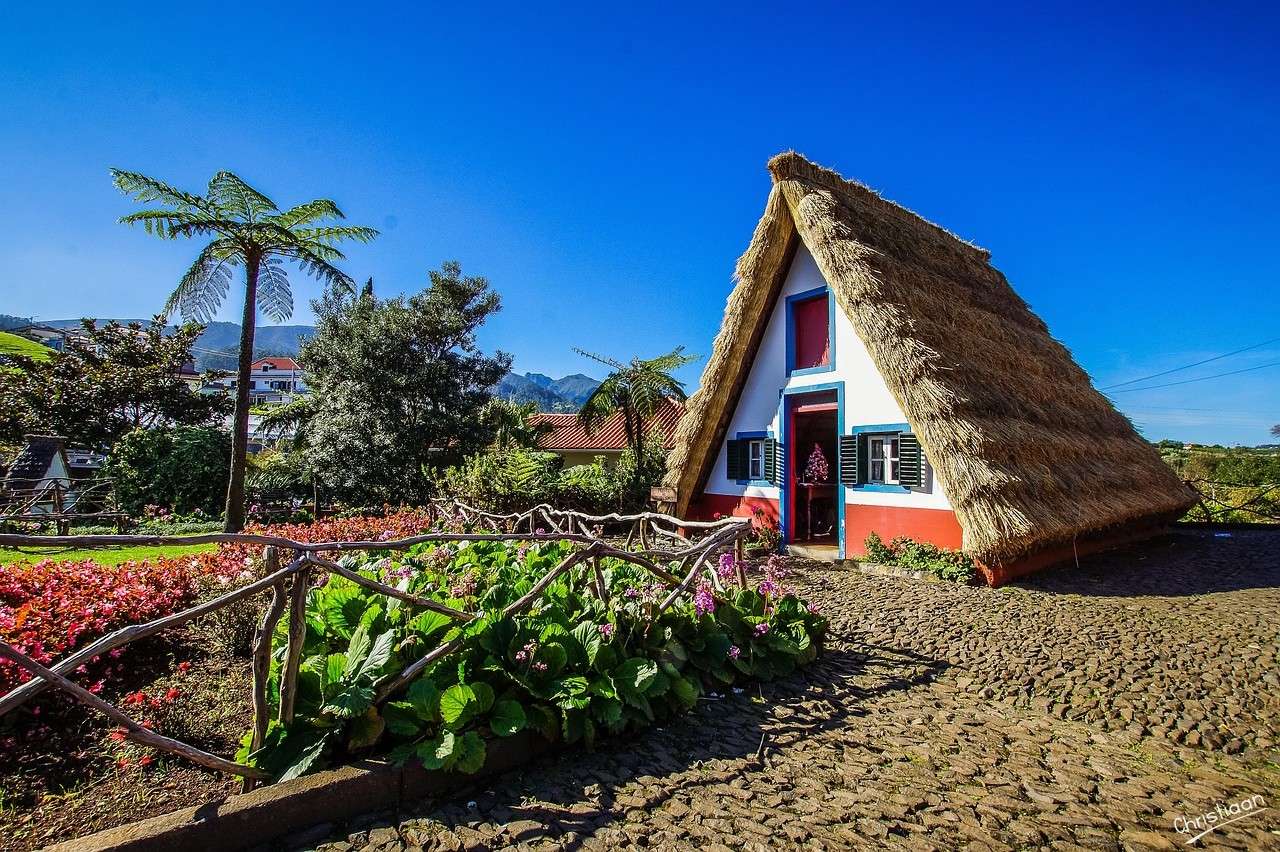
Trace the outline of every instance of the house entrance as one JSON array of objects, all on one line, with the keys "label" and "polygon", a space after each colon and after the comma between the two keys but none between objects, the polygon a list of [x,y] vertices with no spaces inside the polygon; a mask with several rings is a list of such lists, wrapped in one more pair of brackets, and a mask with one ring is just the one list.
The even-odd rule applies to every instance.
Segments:
[{"label": "house entrance", "polygon": [[838,401],[835,391],[793,395],[790,400],[790,411],[787,485],[790,498],[788,517],[788,541],[796,544],[837,546],[839,525],[838,507],[839,495],[837,461]]}]

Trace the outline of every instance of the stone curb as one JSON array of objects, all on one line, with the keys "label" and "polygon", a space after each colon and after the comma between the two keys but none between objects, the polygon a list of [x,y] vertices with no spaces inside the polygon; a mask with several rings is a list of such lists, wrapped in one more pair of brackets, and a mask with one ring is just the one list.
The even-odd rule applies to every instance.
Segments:
[{"label": "stone curb", "polygon": [[252,848],[322,824],[338,822],[369,812],[390,809],[427,796],[453,793],[474,780],[506,772],[553,750],[556,746],[534,732],[525,731],[503,740],[490,740],[485,766],[475,775],[426,770],[416,763],[396,767],[383,760],[366,760],[140,821],[47,847],[54,852],[156,852],[173,850],[219,852]]}]

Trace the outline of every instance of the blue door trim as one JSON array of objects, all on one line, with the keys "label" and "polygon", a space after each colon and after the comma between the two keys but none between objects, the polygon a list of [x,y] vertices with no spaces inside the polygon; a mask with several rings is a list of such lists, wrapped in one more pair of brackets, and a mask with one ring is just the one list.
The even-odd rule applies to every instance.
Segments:
[{"label": "blue door trim", "polygon": [[[784,449],[784,472],[779,485],[779,514],[783,548],[790,543],[788,509],[790,498],[791,473],[794,459],[794,450],[789,432],[790,420],[790,407],[794,402],[793,397],[832,390],[836,391],[837,415],[837,437],[845,433],[844,418],[845,412],[843,380],[784,389],[781,393],[778,412],[780,439]],[[845,537],[846,487],[839,479],[839,452],[836,456],[837,510],[837,532],[838,558],[845,559]]]}]

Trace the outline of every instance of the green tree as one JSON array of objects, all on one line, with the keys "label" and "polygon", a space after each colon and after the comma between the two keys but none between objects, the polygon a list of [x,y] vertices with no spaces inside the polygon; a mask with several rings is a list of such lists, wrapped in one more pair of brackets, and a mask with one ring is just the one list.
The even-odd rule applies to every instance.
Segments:
[{"label": "green tree", "polygon": [[197,510],[215,516],[225,493],[231,442],[227,433],[219,429],[207,427],[176,427],[170,428],[136,429],[126,434],[113,446],[103,472],[114,481],[117,499],[124,510],[136,518],[147,505],[161,506],[179,514],[189,514]]},{"label": "green tree", "polygon": [[332,200],[317,199],[283,211],[270,199],[227,170],[213,175],[203,196],[184,192],[156,179],[136,173],[112,169],[114,185],[139,203],[162,205],[122,217],[121,223],[142,225],[148,232],[164,239],[211,237],[166,303],[165,315],[180,312],[184,319],[212,320],[229,291],[236,266],[244,269],[244,298],[238,363],[230,471],[225,510],[225,531],[236,532],[244,526],[244,485],[248,432],[250,376],[258,308],[280,323],[292,316],[293,298],[283,261],[290,260],[329,287],[354,292],[354,280],[332,264],[345,257],[335,244],[345,241],[369,242],[378,234],[373,228],[330,224],[346,217]]},{"label": "green tree", "polygon": [[479,350],[475,335],[488,316],[500,309],[500,298],[482,277],[463,277],[458,263],[448,263],[430,274],[430,288],[416,294],[381,300],[368,291],[357,298],[333,289],[312,305],[317,317],[316,334],[303,344],[299,355],[314,402],[305,424],[306,456],[327,492],[353,503],[419,502],[434,494],[434,472],[489,444],[493,431],[480,418],[493,386],[510,369],[511,357],[500,352],[488,357]]},{"label": "green tree", "polygon": [[685,355],[683,345],[666,354],[650,359],[634,358],[627,364],[575,348],[575,352],[610,367],[612,371],[584,403],[577,418],[589,435],[611,417],[621,412],[626,441],[636,460],[632,482],[633,498],[642,489],[646,464],[645,429],[668,397],[683,402],[687,397],[683,384],[674,378],[670,373],[696,360],[697,356]]},{"label": "green tree", "polygon": [[537,447],[540,439],[552,431],[553,427],[545,421],[534,421],[534,417],[539,413],[537,404],[532,402],[521,403],[496,396],[486,404],[481,414],[482,420],[493,429],[494,435],[492,445],[494,449],[504,450],[514,448],[522,448],[533,449]]},{"label": "green tree", "polygon": [[5,442],[17,442],[24,431],[61,434],[73,444],[106,449],[132,429],[174,425],[204,425],[226,414],[230,406],[224,398],[196,395],[179,375],[179,369],[191,360],[191,349],[203,328],[190,323],[167,335],[159,318],[149,325],[108,323],[102,326],[88,320],[82,321],[83,338],[41,360],[24,359],[22,370],[0,370],[0,428]]}]

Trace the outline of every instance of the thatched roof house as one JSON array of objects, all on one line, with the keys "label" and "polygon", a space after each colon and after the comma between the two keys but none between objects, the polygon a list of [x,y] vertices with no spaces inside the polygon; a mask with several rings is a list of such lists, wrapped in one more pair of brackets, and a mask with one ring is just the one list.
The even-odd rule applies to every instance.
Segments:
[{"label": "thatched roof house", "polygon": [[[854,537],[880,524],[896,535],[931,529],[976,557],[993,583],[1174,518],[1194,502],[1191,494],[1123,415],[1093,387],[1088,376],[990,263],[988,253],[860,185],[789,151],[768,162],[773,184],[762,218],[736,269],[736,280],[711,357],[677,431],[666,484],[677,489],[679,513],[739,512],[774,499],[789,540],[820,536],[826,527],[810,519],[808,530],[786,529],[805,512],[796,495],[806,488],[810,514],[815,486],[801,473],[810,440],[823,456],[840,455],[839,497],[819,499],[837,505],[841,554],[860,552]],[[901,524],[902,512],[950,512],[958,529],[953,535],[942,516]],[[884,392],[876,412],[859,412],[860,401]],[[755,395],[778,410],[766,425]],[[832,315],[830,331],[821,329],[823,306],[828,299]],[[840,434],[828,442],[822,423],[831,423]],[[824,408],[826,420],[805,420]],[[865,379],[863,365],[879,378]]]}]

